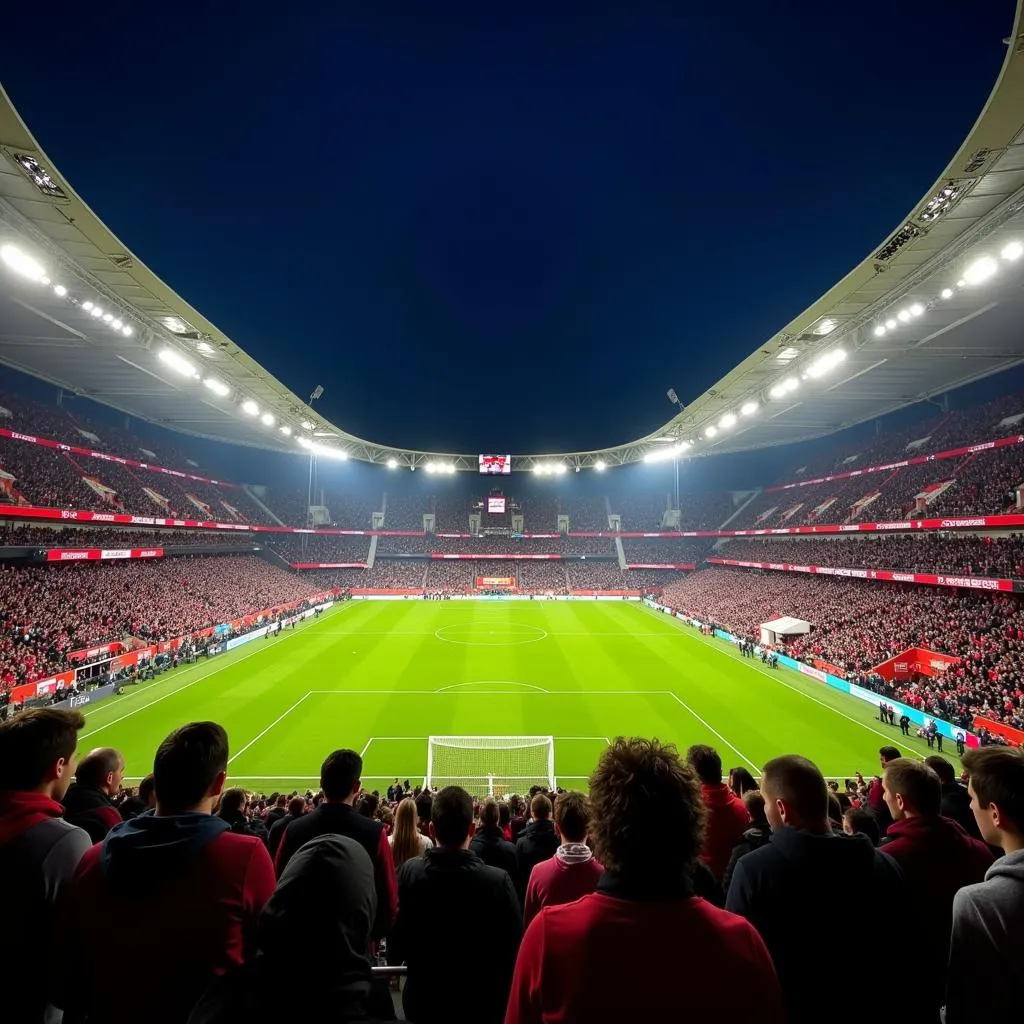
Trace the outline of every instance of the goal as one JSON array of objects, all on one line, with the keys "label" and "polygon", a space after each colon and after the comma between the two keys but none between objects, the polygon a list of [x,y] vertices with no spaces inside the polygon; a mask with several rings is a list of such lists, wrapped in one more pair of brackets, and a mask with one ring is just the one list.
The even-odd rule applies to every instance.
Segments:
[{"label": "goal", "polygon": [[552,789],[555,785],[554,764],[554,738],[550,736],[429,736],[428,741],[427,765],[425,784],[430,790],[452,785],[459,785],[475,796],[521,793],[536,785]]}]

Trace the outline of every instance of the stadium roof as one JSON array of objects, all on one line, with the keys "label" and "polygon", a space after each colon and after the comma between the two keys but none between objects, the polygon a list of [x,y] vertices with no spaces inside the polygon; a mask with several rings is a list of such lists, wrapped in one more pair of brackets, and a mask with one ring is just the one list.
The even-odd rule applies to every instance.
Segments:
[{"label": "stadium roof", "polygon": [[[887,238],[830,290],[654,433],[616,447],[593,451],[512,456],[513,469],[553,473],[588,467],[603,468],[634,461],[735,452],[823,436],[1024,363],[1024,287],[1024,0],[1019,0],[1001,74],[972,131],[939,178]],[[321,455],[445,471],[478,469],[478,453],[439,453],[381,445],[354,436],[327,421],[157,277],[100,221],[52,164],[0,88],[0,298],[0,362],[144,420],[193,435],[262,448],[300,452],[313,446]],[[821,233],[843,230],[841,210]]]}]

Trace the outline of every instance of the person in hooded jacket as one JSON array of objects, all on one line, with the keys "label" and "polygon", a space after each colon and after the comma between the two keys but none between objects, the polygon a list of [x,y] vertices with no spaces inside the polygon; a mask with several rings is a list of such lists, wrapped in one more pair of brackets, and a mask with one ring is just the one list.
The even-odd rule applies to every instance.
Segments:
[{"label": "person in hooded jacket", "polygon": [[718,880],[722,879],[734,848],[740,841],[749,824],[749,817],[742,801],[722,780],[722,765],[720,756],[714,748],[706,745],[694,745],[687,750],[687,760],[701,781],[702,796],[708,812],[703,844],[700,858]]},{"label": "person in hooded jacket", "polygon": [[758,849],[769,841],[771,834],[771,828],[765,813],[765,801],[762,793],[757,789],[744,792],[743,803],[750,820],[749,826],[742,834],[741,842],[734,847],[722,879],[722,889],[727,894],[736,864],[740,858],[753,850]]},{"label": "person in hooded jacket", "polygon": [[534,866],[553,857],[560,844],[560,840],[551,819],[552,807],[550,799],[543,793],[538,793],[532,797],[530,806],[531,818],[519,835],[516,844],[518,878],[517,885],[521,901],[525,902],[526,887]]},{"label": "person in hooded jacket", "polygon": [[498,802],[492,797],[487,797],[480,809],[480,825],[475,831],[470,844],[470,850],[483,860],[486,864],[506,870],[513,882],[518,888],[518,862],[516,845],[505,839],[500,823],[500,811]]},{"label": "person in hooded jacket", "polygon": [[982,839],[974,814],[971,809],[971,799],[966,787],[957,781],[953,765],[940,755],[929,755],[924,761],[939,777],[941,785],[941,815],[958,823],[968,835],[975,839]]},{"label": "person in hooded jacket", "polygon": [[[309,841],[291,858],[258,920],[256,957],[246,967],[214,983],[189,1015],[188,1024],[279,1024],[281,1020],[316,1021],[322,1024],[371,1024],[372,976],[369,954],[370,934],[377,913],[373,862],[360,843],[344,835],[324,834]],[[312,985],[281,985],[281,979],[314,978]]]},{"label": "person in hooded jacket", "polygon": [[[761,778],[766,814],[772,829],[771,841],[737,861],[727,896],[726,908],[751,922],[763,938],[778,973],[791,1024],[821,1024],[835,1000],[835,950],[840,949],[872,949],[906,892],[896,863],[874,848],[866,837],[835,833],[829,821],[826,783],[819,769],[805,757],[789,754],[766,763]],[[858,895],[838,914],[823,895],[833,891],[837,882]],[[900,950],[902,975],[913,979],[915,963],[912,951],[904,945]]]},{"label": "person in hooded jacket", "polygon": [[[199,721],[174,730],[159,746],[154,763],[156,809],[120,824],[82,857],[61,914],[63,943],[75,954],[67,958],[55,1001],[73,1019],[84,1018],[92,1024],[181,1024],[212,980],[241,964],[254,949],[258,917],[275,886],[273,865],[261,839],[232,832],[228,823],[211,812],[224,787],[228,754],[227,734],[219,724]],[[146,993],[125,994],[121,977],[146,978]],[[111,970],[112,955],[121,970]]]},{"label": "person in hooded jacket", "polygon": [[122,822],[123,816],[113,802],[113,798],[118,792],[125,770],[124,756],[115,748],[97,748],[81,759],[77,767],[74,781],[63,798],[65,820],[85,830],[94,843],[101,841],[111,829]]}]

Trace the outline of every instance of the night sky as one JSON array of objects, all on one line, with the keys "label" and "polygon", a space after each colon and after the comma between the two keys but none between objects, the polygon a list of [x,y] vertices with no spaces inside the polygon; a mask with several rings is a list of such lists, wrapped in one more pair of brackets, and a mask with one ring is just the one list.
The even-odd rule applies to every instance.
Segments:
[{"label": "night sky", "polygon": [[822,3],[643,4],[335,4],[224,5],[215,17],[190,4],[15,4],[3,12],[0,79],[43,148],[106,224],[161,277],[299,395],[323,383],[322,411],[339,426],[379,442],[438,450],[551,451],[614,445],[653,429],[671,415],[666,388],[691,401],[876,247],[932,183],[970,129],[998,74],[1013,15],[1013,0]]}]

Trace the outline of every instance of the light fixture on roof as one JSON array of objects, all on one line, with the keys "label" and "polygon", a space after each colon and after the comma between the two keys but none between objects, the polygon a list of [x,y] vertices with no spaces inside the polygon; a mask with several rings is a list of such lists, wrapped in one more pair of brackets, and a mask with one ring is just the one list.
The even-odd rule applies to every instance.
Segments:
[{"label": "light fixture on roof", "polygon": [[184,376],[196,376],[196,370],[193,364],[175,351],[166,347],[159,352],[158,357],[164,364]]},{"label": "light fixture on roof", "polygon": [[307,420],[303,420],[301,423],[302,428],[308,430],[313,430],[314,425],[311,421]]},{"label": "light fixture on roof", "polygon": [[387,467],[392,470],[396,469],[398,466],[398,460],[394,457],[390,457],[387,461]]},{"label": "light fixture on roof", "polygon": [[954,293],[953,289],[947,287],[942,290],[941,295],[942,299],[948,299],[952,297]]},{"label": "light fixture on roof", "polygon": [[993,257],[985,255],[976,259],[965,269],[963,277],[966,283],[973,286],[984,282],[996,274],[998,270],[998,263]]},{"label": "light fixture on roof", "polygon": [[785,396],[787,390],[783,383],[779,383],[772,387],[769,392],[770,397],[774,399],[779,399]]},{"label": "light fixture on roof", "polygon": [[44,267],[36,260],[15,245],[7,244],[0,248],[0,259],[14,271],[30,280],[40,282],[46,275]]},{"label": "light fixture on roof", "polygon": [[273,426],[275,422],[275,418],[271,412],[265,412],[260,418],[262,423],[266,426]]},{"label": "light fixture on roof", "polygon": [[298,436],[297,439],[297,443],[301,446],[307,449],[311,449],[313,446],[313,442],[308,438],[304,436]]},{"label": "light fixture on roof", "polygon": [[59,297],[67,297],[67,288],[61,284],[56,284],[53,289],[54,293]]},{"label": "light fixture on roof", "polygon": [[605,471],[606,467],[606,463],[602,460],[598,459],[594,464],[594,468],[597,472],[601,472]]},{"label": "light fixture on roof", "polygon": [[98,319],[102,317],[104,313],[102,307],[94,305],[90,311],[90,313],[93,317]]},{"label": "light fixture on roof", "polygon": [[112,320],[111,325],[112,329],[119,331],[123,328],[123,324],[121,320],[116,318]]},{"label": "light fixture on roof", "polygon": [[203,382],[206,387],[214,393],[221,397],[227,397],[231,391],[230,387],[223,382],[213,377],[208,377]]},{"label": "light fixture on roof", "polygon": [[199,341],[196,346],[197,350],[204,356],[210,356],[214,354],[214,348],[207,341]]},{"label": "light fixture on roof", "polygon": [[714,438],[718,432],[717,428],[713,425],[710,425],[704,429],[704,436],[709,439]]},{"label": "light fixture on roof", "polygon": [[904,309],[899,311],[897,315],[897,319],[902,323],[907,323],[911,319],[911,315],[908,309]]},{"label": "light fixture on roof", "polygon": [[291,436],[292,432],[292,428],[287,424],[283,424],[280,428],[281,433],[287,436]]},{"label": "light fixture on roof", "polygon": [[781,350],[775,357],[776,361],[783,363],[789,362],[796,358],[799,354],[798,350],[791,346],[789,346]]},{"label": "light fixture on roof", "polygon": [[875,327],[873,332],[875,337],[883,337],[886,333],[886,327],[882,324],[877,324]]},{"label": "light fixture on roof", "polygon": [[898,324],[896,319],[889,317],[885,322],[885,326],[887,330],[893,330],[897,328]]},{"label": "light fixture on roof", "polygon": [[1024,244],[1017,240],[1009,242],[1005,245],[1000,254],[1003,259],[1009,262],[1015,261],[1024,255]]},{"label": "light fixture on roof", "polygon": [[967,282],[962,278],[957,281],[957,287],[959,288],[963,288],[966,286]]},{"label": "light fixture on roof", "polygon": [[38,279],[39,283],[43,285],[47,285],[47,286],[51,284],[51,280],[48,276],[43,276]]},{"label": "light fixture on roof", "polygon": [[796,390],[799,386],[799,381],[794,377],[789,377],[783,382],[783,386],[786,392],[791,392]]},{"label": "light fixture on roof", "polygon": [[159,318],[164,326],[173,333],[178,334],[184,334],[188,332],[188,326],[179,316],[166,316]]},{"label": "light fixture on roof", "polygon": [[909,308],[910,314],[914,317],[918,317],[924,314],[924,306],[920,303],[914,302]]},{"label": "light fixture on roof", "polygon": [[742,405],[740,411],[742,416],[750,416],[757,412],[759,405],[758,401],[750,400]]},{"label": "light fixture on roof", "polygon": [[128,337],[132,336],[133,330],[130,325],[126,325],[121,329],[123,336]]},{"label": "light fixture on roof", "polygon": [[259,408],[256,402],[250,399],[246,399],[241,405],[242,411],[249,415],[254,416],[258,415],[259,411]]},{"label": "light fixture on roof", "polygon": [[817,324],[814,328],[813,333],[819,336],[825,336],[831,333],[838,325],[836,320],[830,317],[826,317]]},{"label": "light fixture on roof", "polygon": [[718,424],[721,429],[728,429],[734,426],[737,422],[737,418],[735,414],[730,412],[723,415],[720,419]]},{"label": "light fixture on roof", "polygon": [[91,311],[93,307],[93,303],[87,299],[81,304],[81,308],[86,311]]},{"label": "light fixture on roof", "polygon": [[106,323],[112,323],[114,318],[112,313],[107,312],[102,315],[102,320]]}]

